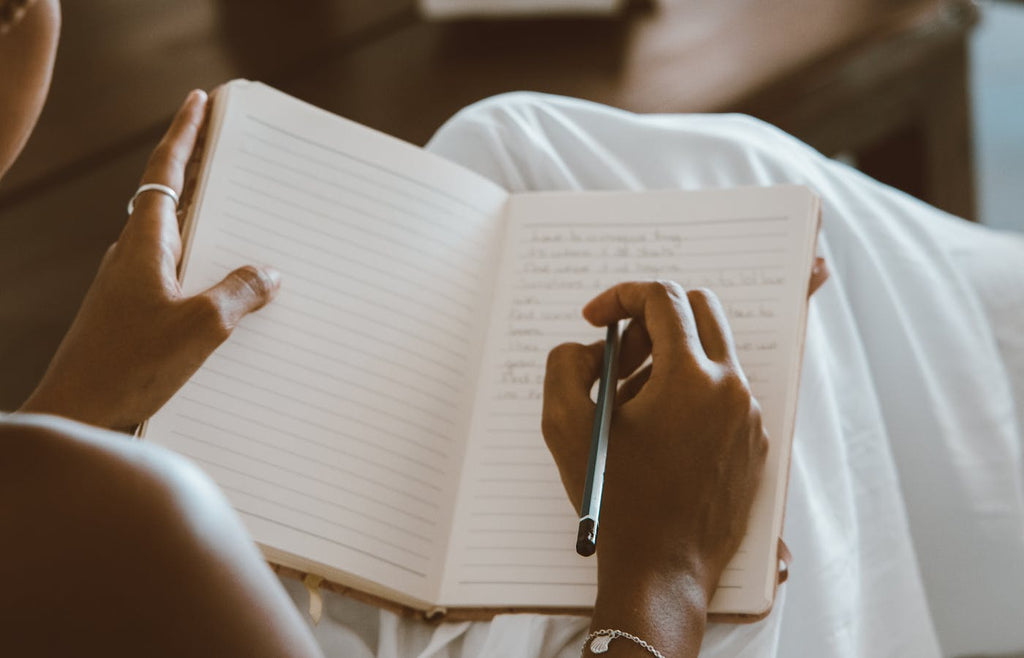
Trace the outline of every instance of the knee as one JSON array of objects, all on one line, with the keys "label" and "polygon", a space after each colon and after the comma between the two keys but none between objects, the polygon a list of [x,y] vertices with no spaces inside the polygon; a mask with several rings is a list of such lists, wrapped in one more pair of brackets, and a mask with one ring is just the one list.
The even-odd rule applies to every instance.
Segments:
[{"label": "knee", "polygon": [[641,115],[581,100],[530,92],[511,92],[482,100],[459,111],[432,138],[429,148],[496,181],[511,190],[630,186],[696,188],[709,186],[801,182],[822,158],[816,151],[776,127],[749,116],[737,114],[687,114]]},{"label": "knee", "polygon": [[473,126],[484,125],[505,126],[521,122],[523,118],[541,108],[548,107],[562,97],[536,92],[514,91],[499,94],[479,100],[461,109],[448,120],[438,131],[439,135],[449,131],[459,131]]},{"label": "knee", "polygon": [[796,147],[805,149],[809,147],[776,126],[749,115],[737,113],[715,114],[640,114],[584,100],[537,92],[517,91],[503,93],[480,100],[463,108],[449,119],[437,132],[434,140],[462,137],[468,133],[478,137],[483,126],[502,131],[508,138],[519,139],[536,131],[551,132],[561,125],[572,126],[579,124],[610,132],[628,130],[634,122],[656,131],[666,128],[677,133],[702,133],[721,143],[746,148],[757,148],[767,153],[774,153],[780,148]]},{"label": "knee", "polygon": [[559,149],[571,149],[566,136],[581,134],[581,129],[573,125],[585,107],[601,107],[584,101],[534,92],[509,92],[479,101],[460,110],[437,131],[427,146],[429,150],[466,167],[512,191],[566,187],[570,183],[561,178],[564,173],[557,163]]},{"label": "knee", "polygon": [[508,92],[480,100],[458,111],[439,128],[429,142],[427,148],[457,161],[468,160],[472,169],[474,159],[481,159],[481,153],[492,153],[505,150],[515,142],[521,142],[530,131],[530,125],[536,125],[536,113],[554,98],[544,94],[529,92]]}]

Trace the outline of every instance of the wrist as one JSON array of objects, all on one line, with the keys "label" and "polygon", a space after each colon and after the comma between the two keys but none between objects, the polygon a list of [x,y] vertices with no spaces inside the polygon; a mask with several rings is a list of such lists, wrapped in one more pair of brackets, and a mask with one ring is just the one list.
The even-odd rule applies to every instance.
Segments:
[{"label": "wrist", "polygon": [[62,413],[61,404],[54,399],[47,389],[40,385],[29,396],[17,410],[17,412],[22,413],[45,414],[67,416],[67,413]]},{"label": "wrist", "polygon": [[[642,639],[666,656],[697,656],[706,624],[707,608],[710,597],[702,574],[691,572],[660,572],[651,571],[641,574],[631,569],[618,573],[609,573],[609,569],[601,569],[591,631],[610,629],[624,631]],[[607,656],[650,656],[649,652],[631,641],[619,638],[611,644]],[[584,656],[592,655],[586,650]]]},{"label": "wrist", "polygon": [[626,583],[643,583],[646,588],[654,590],[667,588],[696,587],[703,591],[705,599],[709,601],[718,585],[722,570],[728,561],[714,551],[704,549],[694,541],[654,541],[638,532],[622,535],[608,532],[603,537],[597,553],[598,563],[598,581],[607,588],[620,589],[629,587]]},{"label": "wrist", "polygon": [[17,411],[23,413],[43,414],[58,416],[84,423],[106,428],[114,428],[112,424],[96,414],[94,409],[83,406],[74,395],[69,395],[58,386],[54,387],[44,380],[30,395]]}]

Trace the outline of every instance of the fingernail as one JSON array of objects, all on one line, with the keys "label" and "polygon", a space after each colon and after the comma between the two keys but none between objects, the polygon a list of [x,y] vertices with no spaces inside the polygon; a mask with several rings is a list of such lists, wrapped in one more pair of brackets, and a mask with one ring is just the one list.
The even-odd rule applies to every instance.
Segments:
[{"label": "fingernail", "polygon": [[273,268],[269,267],[264,267],[263,270],[265,274],[273,285],[275,289],[280,287],[282,278],[281,273],[277,270]]},{"label": "fingernail", "polygon": [[186,101],[187,105],[191,106],[196,104],[202,101],[205,95],[204,91],[199,89],[195,89],[190,91],[187,97]]}]

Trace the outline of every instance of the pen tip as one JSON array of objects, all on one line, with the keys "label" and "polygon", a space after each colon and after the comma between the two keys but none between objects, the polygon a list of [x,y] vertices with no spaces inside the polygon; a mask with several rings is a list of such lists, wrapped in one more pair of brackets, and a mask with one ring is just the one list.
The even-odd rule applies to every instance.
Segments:
[{"label": "pen tip", "polygon": [[597,529],[595,521],[591,518],[585,518],[580,521],[576,546],[576,550],[578,554],[584,557],[588,557],[592,555],[596,552],[596,535]]}]

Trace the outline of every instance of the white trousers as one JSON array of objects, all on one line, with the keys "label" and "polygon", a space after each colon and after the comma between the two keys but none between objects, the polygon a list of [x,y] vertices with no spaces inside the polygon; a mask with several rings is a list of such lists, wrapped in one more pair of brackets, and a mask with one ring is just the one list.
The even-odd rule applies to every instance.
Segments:
[{"label": "white trousers", "polygon": [[[784,537],[795,555],[790,577],[767,620],[748,626],[710,625],[701,656],[786,657],[907,657],[1024,652],[1024,474],[1020,420],[1024,418],[1024,239],[964,223],[834,161],[770,126],[743,116],[641,116],[567,98],[519,93],[492,98],[462,110],[437,132],[428,148],[513,190],[702,188],[797,183],[812,186],[824,199],[821,247],[833,275],[811,304]],[[424,625],[328,593],[323,621],[313,631],[331,656],[514,657],[578,656],[587,619],[530,615],[503,616],[490,623]],[[285,582],[299,606],[305,606],[304,590],[295,582]]]}]

